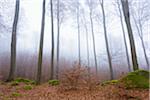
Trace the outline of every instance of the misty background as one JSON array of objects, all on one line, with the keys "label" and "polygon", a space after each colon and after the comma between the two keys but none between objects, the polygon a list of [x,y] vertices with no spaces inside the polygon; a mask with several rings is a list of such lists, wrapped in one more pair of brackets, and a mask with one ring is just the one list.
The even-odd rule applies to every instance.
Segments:
[{"label": "misty background", "polygon": [[[40,35],[41,26],[42,10],[42,0],[20,0],[20,12],[18,24],[17,35],[17,63],[16,76],[25,77],[32,78],[30,79],[35,79],[38,58],[38,54]],[[60,32],[60,68],[64,68],[66,66],[71,66],[78,61],[78,41],[77,27],[75,15],[76,13],[73,8],[75,0],[63,0],[63,7],[60,9],[63,11],[62,16],[62,20]],[[123,72],[128,72],[125,50],[122,31],[117,7],[116,6],[116,0],[105,0],[104,7],[105,7],[107,31],[109,40],[109,44],[115,76],[116,78],[120,76]],[[15,7],[15,0],[1,0],[0,3],[0,75],[3,75],[4,80],[8,76],[9,70],[5,70],[10,68],[10,50],[11,40],[12,26],[14,17]],[[104,77],[99,77],[103,80],[109,78],[109,69],[104,36],[102,22],[102,13],[101,8],[99,5],[98,0],[93,0],[94,7],[93,10],[93,19],[94,29],[96,52],[98,62],[98,66],[99,76],[103,75]],[[82,65],[87,65],[86,35],[86,31],[83,24],[83,13],[85,16],[88,29],[89,38],[89,47],[90,67],[94,67],[93,46],[92,38],[91,33],[91,28],[89,18],[89,10],[86,3],[86,0],[80,0],[80,34],[81,40],[80,44],[81,50],[81,61]],[[50,5],[49,0],[46,0],[46,14],[45,29],[44,44],[42,74],[42,80],[47,80],[49,75],[51,55],[51,28]],[[138,60],[139,67],[142,69],[147,69],[147,67],[140,39],[138,35],[136,27],[133,19],[131,16],[131,21],[135,42]],[[150,6],[146,6],[143,12],[148,17],[144,23],[143,26],[144,43],[146,48],[146,52],[150,62]],[[131,14],[137,15],[136,14],[142,5],[150,5],[150,0],[131,0]],[[57,27],[56,18],[56,14],[54,13],[54,25],[55,45],[57,40],[57,32],[56,25]],[[129,48],[129,42],[126,28],[125,27],[126,37],[127,43]],[[130,56],[130,48],[128,50]],[[54,5],[54,12],[56,8]],[[131,56],[130,58],[130,64],[131,62]],[[56,44],[55,49],[56,51]],[[56,53],[55,58],[56,60]]]}]

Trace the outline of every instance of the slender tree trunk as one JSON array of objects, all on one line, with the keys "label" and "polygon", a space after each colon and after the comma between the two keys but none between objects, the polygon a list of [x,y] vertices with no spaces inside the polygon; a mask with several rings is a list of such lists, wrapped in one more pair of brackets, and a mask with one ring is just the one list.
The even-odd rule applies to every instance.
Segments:
[{"label": "slender tree trunk", "polygon": [[147,54],[146,55],[146,51],[143,38],[141,38],[141,41],[144,54],[147,66],[147,68],[148,70],[150,66]]},{"label": "slender tree trunk", "polygon": [[112,66],[112,62],[111,55],[109,50],[109,46],[107,32],[106,25],[105,14],[104,5],[104,1],[102,0],[102,2],[100,2],[101,7],[102,9],[103,19],[103,23],[104,33],[106,45],[107,54],[108,58],[108,62],[110,70],[110,78],[113,79],[114,79],[114,75]]},{"label": "slender tree trunk", "polygon": [[84,21],[85,21],[84,25],[86,33],[86,38],[87,50],[87,63],[89,64],[87,64],[89,68],[90,63],[89,52],[89,38],[87,25],[86,20],[84,15]]},{"label": "slender tree trunk", "polygon": [[130,21],[130,16],[129,9],[128,0],[121,0],[123,11],[124,16],[126,24],[129,37],[130,42],[130,46],[132,58],[133,68],[134,71],[139,69],[138,64],[137,58],[135,45],[134,40],[133,34]]},{"label": "slender tree trunk", "polygon": [[53,79],[54,77],[54,24],[53,20],[54,22],[53,17],[53,0],[50,0],[51,12],[51,29],[52,39],[51,43],[52,47],[50,48],[52,48],[51,53],[51,68],[50,79]]},{"label": "slender tree trunk", "polygon": [[44,39],[44,35],[45,21],[45,2],[47,1],[43,0],[43,7],[42,16],[41,29],[40,42],[39,51],[38,60],[38,64],[37,77],[36,83],[39,84],[40,84],[42,71],[42,67],[43,53],[43,47]]},{"label": "slender tree trunk", "polygon": [[144,54],[147,66],[147,68],[148,70],[150,66],[148,58],[145,47],[143,37],[143,33],[142,26],[139,20],[139,25],[138,27],[138,22],[136,20],[135,16],[133,14],[133,19],[138,32],[138,34],[140,38],[141,41]]},{"label": "slender tree trunk", "polygon": [[130,64],[130,62],[128,50],[126,38],[125,31],[123,23],[123,18],[121,10],[119,1],[118,0],[117,4],[120,16],[120,20],[122,29],[124,42],[125,46],[126,54],[127,63],[129,72],[133,71],[132,70]]},{"label": "slender tree trunk", "polygon": [[95,42],[94,29],[93,21],[92,16],[92,12],[90,12],[90,18],[91,28],[93,41],[93,46],[94,54],[94,58],[96,71],[96,76],[98,76],[98,69],[97,62],[96,49]]},{"label": "slender tree trunk", "polygon": [[[79,10],[79,6],[78,4],[77,7],[77,21],[78,33],[78,53],[79,61],[79,65],[81,65],[81,55],[80,42],[80,27],[79,14],[80,13]],[[79,4],[79,0],[78,3]]]},{"label": "slender tree trunk", "polygon": [[16,48],[17,34],[17,28],[19,16],[19,10],[20,4],[20,0],[16,0],[15,13],[13,25],[12,31],[11,46],[11,57],[10,70],[9,75],[7,81],[11,81],[15,78],[14,77],[16,66]]},{"label": "slender tree trunk", "polygon": [[57,37],[57,59],[56,72],[56,79],[60,78],[59,77],[59,53],[60,45],[59,47],[60,43],[60,12],[59,14],[60,8],[59,10],[60,5],[60,1],[58,0],[57,1],[57,34],[58,32]]}]

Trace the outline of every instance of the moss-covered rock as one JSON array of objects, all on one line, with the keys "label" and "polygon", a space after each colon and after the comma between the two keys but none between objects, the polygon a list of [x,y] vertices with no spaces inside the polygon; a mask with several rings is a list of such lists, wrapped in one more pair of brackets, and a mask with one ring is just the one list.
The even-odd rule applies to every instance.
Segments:
[{"label": "moss-covered rock", "polygon": [[131,72],[126,75],[126,76],[119,80],[119,84],[120,83],[127,88],[149,88],[149,71],[141,70],[136,70],[138,71]]}]

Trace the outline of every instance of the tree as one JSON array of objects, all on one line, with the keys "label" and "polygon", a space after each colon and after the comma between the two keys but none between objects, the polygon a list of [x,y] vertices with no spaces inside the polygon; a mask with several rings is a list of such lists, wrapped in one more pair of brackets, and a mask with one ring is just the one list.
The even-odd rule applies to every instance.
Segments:
[{"label": "tree", "polygon": [[130,46],[132,58],[133,68],[134,71],[139,69],[138,64],[136,50],[134,40],[132,29],[130,21],[130,16],[129,7],[128,0],[121,0],[122,8],[124,16],[125,21],[127,28],[129,38],[130,42]]},{"label": "tree", "polygon": [[10,68],[9,75],[7,81],[11,81],[15,78],[14,77],[16,66],[16,47],[17,33],[17,29],[19,16],[19,12],[20,8],[19,10],[20,4],[20,0],[16,0],[15,10],[15,14],[14,19],[12,30],[11,45],[11,59]]},{"label": "tree", "polygon": [[125,29],[123,23],[123,18],[121,9],[119,0],[117,0],[116,4],[117,2],[117,6],[119,13],[119,14],[121,25],[122,30],[123,34],[123,38],[124,42],[126,55],[127,63],[129,71],[130,73],[132,69],[131,69],[129,56],[127,44],[125,32]]},{"label": "tree", "polygon": [[56,72],[56,77],[58,80],[59,68],[59,51],[60,37],[60,0],[57,0],[57,33],[58,31],[57,38],[57,59]]},{"label": "tree", "polygon": [[83,8],[82,10],[82,23],[85,29],[86,35],[86,45],[87,49],[86,47],[87,53],[87,65],[89,68],[90,64],[89,51],[89,37],[87,24],[87,20],[85,16],[85,12]]},{"label": "tree", "polygon": [[77,20],[78,34],[78,48],[79,56],[78,54],[79,58],[79,66],[81,63],[81,55],[80,42],[80,22],[79,15],[80,17],[79,13],[80,14],[79,1],[79,0],[77,2],[76,8],[77,6],[76,11],[77,9],[77,15],[76,16]]},{"label": "tree", "polygon": [[64,10],[66,10],[65,3],[61,0],[57,0],[57,3],[56,8],[57,6],[56,12],[57,20],[56,18],[57,22],[57,57],[56,70],[56,77],[58,80],[59,74],[59,62],[60,48],[60,36],[61,30],[60,32],[61,26],[62,22],[63,24],[65,14],[63,13],[65,13]]},{"label": "tree", "polygon": [[51,32],[52,36],[51,45],[52,45],[51,49],[52,47],[51,52],[51,72],[50,75],[51,73],[50,78],[51,79],[55,78],[54,77],[54,22],[53,18],[54,20],[53,15],[53,0],[50,0],[51,14]]},{"label": "tree", "polygon": [[101,1],[99,0],[100,5],[102,10],[103,20],[103,27],[105,40],[106,44],[106,48],[108,60],[108,62],[110,70],[110,78],[113,79],[114,79],[114,75],[112,65],[111,54],[110,53],[108,40],[107,31],[106,25],[105,12],[104,5],[104,1],[102,0]]},{"label": "tree", "polygon": [[133,18],[133,20],[135,24],[135,26],[137,30],[138,35],[140,38],[142,44],[142,48],[144,53],[145,60],[146,60],[147,67],[149,70],[150,65],[146,51],[145,45],[144,42],[144,37],[143,26],[146,24],[144,23],[148,21],[150,16],[149,12],[146,11],[149,11],[149,6],[146,0],[145,3],[143,0],[142,3],[140,2],[136,2],[141,4],[138,4],[141,5],[137,11],[133,8],[130,10],[133,10],[132,16]]},{"label": "tree", "polygon": [[94,4],[92,0],[87,0],[87,2],[89,10],[89,14],[91,27],[91,30],[93,43],[94,57],[95,64],[96,72],[96,77],[98,73],[98,68],[97,59],[96,52],[95,39],[94,27],[93,20],[92,15],[93,17],[93,12]]},{"label": "tree", "polygon": [[42,17],[41,28],[40,41],[39,51],[38,58],[38,64],[37,77],[36,83],[39,84],[40,84],[41,78],[42,67],[43,53],[43,48],[44,36],[44,32],[45,28],[44,30],[45,26],[45,5],[46,1],[44,0],[43,0],[43,4],[42,13]]},{"label": "tree", "polygon": [[80,66],[81,64],[81,48],[80,43],[81,45],[80,41],[81,43],[80,38],[81,40],[81,36],[80,29],[81,31],[80,27],[81,29],[80,22],[80,14],[81,16],[80,12],[81,8],[79,7],[81,7],[80,0],[68,0],[68,5],[69,3],[68,8],[71,13],[71,16],[72,14],[75,20],[76,20],[77,30],[77,37],[78,41],[77,39],[78,45],[78,62]]}]

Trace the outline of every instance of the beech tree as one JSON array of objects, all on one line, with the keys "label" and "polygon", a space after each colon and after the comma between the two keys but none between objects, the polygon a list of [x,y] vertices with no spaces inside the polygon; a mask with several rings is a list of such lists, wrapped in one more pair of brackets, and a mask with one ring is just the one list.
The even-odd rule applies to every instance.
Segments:
[{"label": "beech tree", "polygon": [[75,18],[75,21],[77,29],[77,36],[78,50],[78,64],[81,65],[81,48],[80,43],[81,45],[81,39],[80,41],[81,37],[81,31],[80,33],[81,29],[80,20],[81,20],[80,16],[81,16],[80,12],[81,8],[79,7],[81,7],[80,0],[68,0],[67,4],[68,2],[68,8],[70,12],[71,15],[69,15],[73,17],[74,20]]},{"label": "beech tree", "polygon": [[16,66],[16,51],[17,37],[17,29],[19,16],[19,12],[20,8],[19,10],[20,4],[20,0],[16,0],[15,10],[15,14],[13,24],[12,30],[11,45],[11,59],[10,68],[9,75],[7,81],[11,81],[15,78],[14,77]]},{"label": "beech tree", "polygon": [[125,47],[126,56],[128,68],[128,69],[130,73],[132,69],[131,68],[130,62],[128,49],[127,44],[126,37],[125,30],[123,22],[123,17],[122,13],[120,0],[117,0],[116,3],[118,5],[116,5],[118,9],[119,13],[120,22],[122,30],[123,35],[123,39]]},{"label": "beech tree", "polygon": [[50,74],[50,79],[53,79],[54,77],[54,24],[53,11],[53,0],[50,0],[50,4],[51,10],[50,9],[51,13],[51,37],[52,35],[51,44],[51,67],[50,65],[51,69]]},{"label": "beech tree", "polygon": [[132,64],[133,62],[132,66],[133,64],[133,69],[134,71],[139,69],[138,64],[136,50],[134,40],[132,29],[130,19],[129,5],[128,0],[121,0],[122,8],[124,16],[125,21],[127,28],[129,38],[130,42],[130,47],[132,59]]},{"label": "beech tree", "polygon": [[61,30],[61,26],[64,21],[65,14],[66,6],[63,0],[57,0],[56,9],[56,13],[57,27],[57,56],[56,71],[56,77],[58,80],[59,74],[59,63],[60,49],[60,42]]},{"label": "beech tree", "polygon": [[87,20],[85,16],[86,16],[85,13],[84,9],[82,9],[82,22],[84,29],[85,27],[86,37],[86,43],[87,57],[87,65],[89,68],[90,64],[90,60],[89,53],[90,55],[89,50],[89,34],[88,29]]},{"label": "beech tree", "polygon": [[92,37],[93,43],[94,59],[96,72],[96,77],[98,73],[98,69],[97,58],[96,52],[95,39],[94,26],[93,19],[93,14],[94,6],[95,6],[93,1],[91,0],[87,0],[87,4],[89,9],[89,15],[91,28]]},{"label": "beech tree", "polygon": [[112,61],[110,52],[108,40],[108,38],[107,34],[108,36],[107,32],[106,21],[105,17],[107,17],[105,15],[104,2],[103,0],[99,0],[100,5],[102,10],[103,22],[104,38],[105,37],[106,48],[108,60],[108,62],[110,70],[110,78],[113,79],[114,79],[113,67],[112,66]]},{"label": "beech tree", "polygon": [[40,84],[41,78],[42,66],[43,54],[43,50],[44,36],[44,32],[45,28],[44,30],[45,26],[45,6],[46,2],[47,1],[43,0],[43,4],[42,13],[42,17],[41,28],[40,41],[39,51],[38,58],[38,65],[37,74],[37,78],[36,83],[39,84]]},{"label": "beech tree", "polygon": [[146,53],[146,48],[144,42],[144,35],[145,33],[143,31],[144,26],[146,22],[150,19],[149,16],[150,18],[149,5],[147,2],[148,1],[144,1],[140,2],[135,2],[139,4],[137,5],[141,5],[137,8],[132,7],[135,5],[131,5],[132,10],[131,8],[132,14],[133,15],[131,15],[135,24],[135,26],[137,30],[138,35],[141,41],[143,51],[147,66],[147,69],[149,69],[150,65],[148,58],[147,51]]}]

